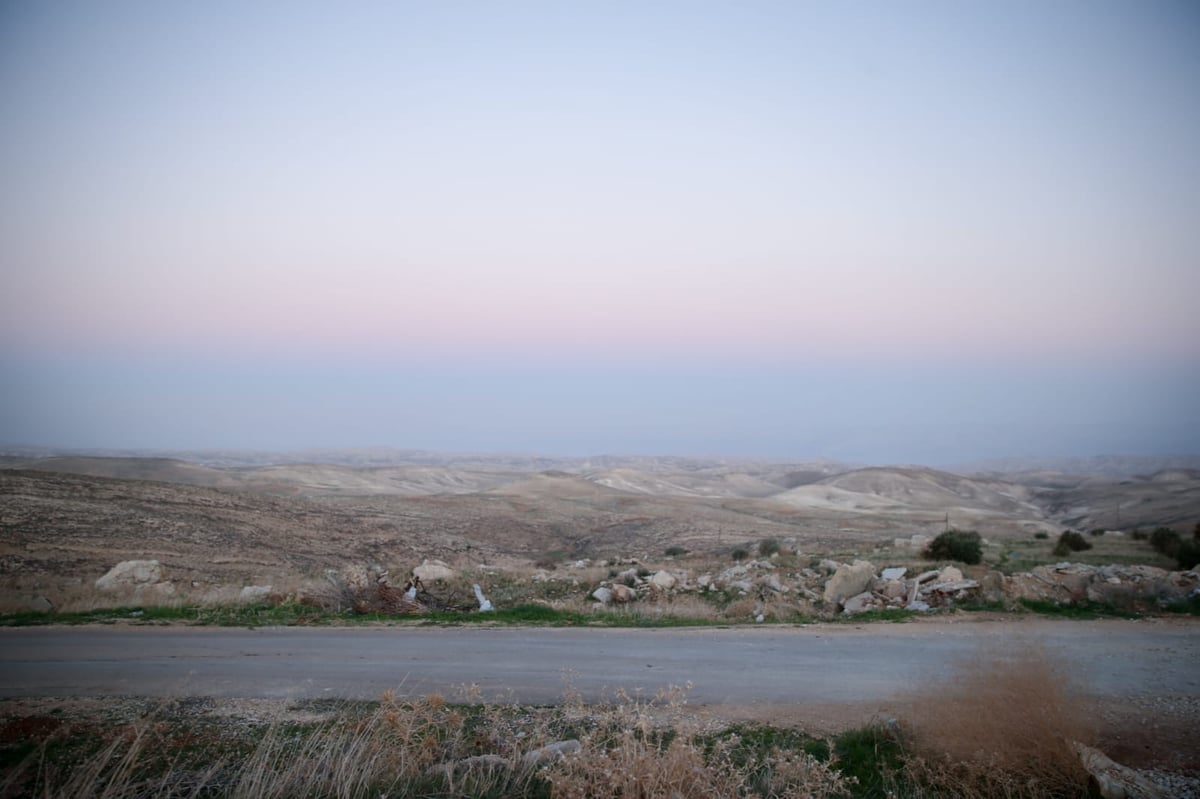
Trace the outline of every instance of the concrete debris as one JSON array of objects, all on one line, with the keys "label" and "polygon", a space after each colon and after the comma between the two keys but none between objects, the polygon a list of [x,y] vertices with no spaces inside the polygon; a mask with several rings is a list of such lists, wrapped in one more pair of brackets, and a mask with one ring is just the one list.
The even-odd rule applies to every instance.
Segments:
[{"label": "concrete debris", "polygon": [[608,587],[604,586],[600,586],[592,592],[591,596],[603,605],[609,604],[613,599],[613,591]]},{"label": "concrete debris", "polygon": [[883,569],[879,575],[882,580],[889,581],[899,580],[904,577],[907,572],[907,567],[893,567]]},{"label": "concrete debris", "polygon": [[873,610],[878,609],[879,605],[874,594],[869,591],[865,591],[847,599],[843,603],[843,614],[848,615],[853,615]]},{"label": "concrete debris", "polygon": [[1102,799],[1167,799],[1166,793],[1158,786],[1134,770],[1114,762],[1101,751],[1078,742],[1073,742],[1073,746]]},{"label": "concrete debris", "polygon": [[473,591],[479,605],[479,612],[489,612],[495,610],[492,602],[485,597],[479,584],[473,584]]}]

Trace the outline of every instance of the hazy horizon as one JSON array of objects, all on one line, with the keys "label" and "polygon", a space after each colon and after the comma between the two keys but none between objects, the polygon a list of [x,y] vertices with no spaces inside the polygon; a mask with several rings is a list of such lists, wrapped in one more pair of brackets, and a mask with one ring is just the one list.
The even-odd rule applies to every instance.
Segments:
[{"label": "hazy horizon", "polygon": [[108,4],[9,5],[0,10],[0,442],[71,448],[287,450],[371,446],[438,450],[763,456],[938,465],[1001,457],[1200,453],[1200,91],[1200,10],[1190,2],[951,3],[365,3],[343,8],[314,2],[179,6],[129,0]]}]

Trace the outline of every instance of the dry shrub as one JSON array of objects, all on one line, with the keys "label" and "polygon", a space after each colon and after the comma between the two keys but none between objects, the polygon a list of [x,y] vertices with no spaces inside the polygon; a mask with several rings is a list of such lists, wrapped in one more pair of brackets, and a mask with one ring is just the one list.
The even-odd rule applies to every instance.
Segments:
[{"label": "dry shrub", "polygon": [[563,758],[544,772],[551,785],[553,799],[660,799],[667,796],[682,799],[722,799],[740,796],[759,796],[769,799],[798,799],[802,797],[834,797],[848,795],[851,782],[836,769],[836,759],[824,763],[805,753],[774,750],[764,759],[746,760],[737,756],[739,740],[736,736],[707,741],[684,712],[685,690],[672,686],[659,692],[654,702],[618,694],[618,702],[594,712],[591,732],[583,738],[581,752]]},{"label": "dry shrub", "polygon": [[1063,666],[1037,646],[1030,645],[1014,651],[984,651],[964,662],[947,682],[918,697],[910,716],[911,748],[914,754],[907,766],[915,781],[932,789],[934,796],[951,795],[974,799],[1069,796],[1080,796],[1086,793],[1088,777],[1071,745],[1073,741],[1091,743],[1095,735],[1084,708]]}]

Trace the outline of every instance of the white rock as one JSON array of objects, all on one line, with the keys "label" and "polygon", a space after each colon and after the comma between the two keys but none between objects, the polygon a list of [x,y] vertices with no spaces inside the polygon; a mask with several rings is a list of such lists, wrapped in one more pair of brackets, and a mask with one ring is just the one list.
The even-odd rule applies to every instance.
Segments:
[{"label": "white rock", "polygon": [[697,578],[697,584],[703,589],[707,589],[711,585],[712,581],[712,576],[708,574],[704,574]]},{"label": "white rock", "polygon": [[576,754],[582,750],[582,743],[575,739],[570,739],[552,743],[526,753],[522,758],[522,766],[526,768],[536,768],[556,761],[569,754]]},{"label": "white rock", "polygon": [[163,571],[160,562],[156,560],[131,560],[119,563],[104,575],[96,580],[95,587],[100,590],[119,590],[123,588],[137,588],[161,582],[163,578]]},{"label": "white rock", "polygon": [[828,605],[840,604],[846,599],[864,591],[875,576],[875,567],[869,561],[857,560],[849,565],[842,564],[825,584],[824,600]]},{"label": "white rock", "polygon": [[252,603],[266,599],[272,592],[272,585],[253,585],[243,587],[240,592],[239,597],[239,601],[243,603]]},{"label": "white rock", "polygon": [[893,567],[884,569],[880,574],[881,579],[887,581],[898,580],[904,577],[907,572],[907,567]]},{"label": "white rock", "polygon": [[43,613],[52,612],[54,609],[54,605],[49,599],[44,596],[35,596],[30,602],[28,607],[31,611]]},{"label": "white rock", "polygon": [[938,578],[938,582],[943,583],[953,583],[962,581],[964,578],[963,573],[957,567],[951,566],[947,566],[940,571]]},{"label": "white rock", "polygon": [[613,593],[611,589],[605,586],[601,586],[592,592],[591,596],[602,604],[607,605],[613,600]]},{"label": "white rock", "polygon": [[910,602],[905,606],[905,610],[920,612],[926,612],[932,609],[929,604],[920,600],[915,600]]},{"label": "white rock", "polygon": [[456,576],[456,572],[445,563],[439,560],[429,560],[427,559],[419,566],[413,569],[413,574],[424,582],[431,582],[451,579]]},{"label": "white rock", "polygon": [[674,588],[677,582],[677,578],[669,572],[665,570],[661,570],[653,575],[650,580],[651,585],[659,589],[668,590]]}]

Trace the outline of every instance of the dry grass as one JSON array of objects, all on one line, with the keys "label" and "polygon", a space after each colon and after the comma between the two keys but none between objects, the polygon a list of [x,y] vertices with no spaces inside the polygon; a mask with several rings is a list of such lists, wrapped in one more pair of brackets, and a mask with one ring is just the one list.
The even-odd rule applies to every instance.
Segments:
[{"label": "dry grass", "polygon": [[[649,700],[621,694],[611,703],[590,707],[571,695],[561,708],[535,710],[505,705],[452,705],[438,695],[409,700],[387,694],[376,707],[340,706],[322,720],[301,724],[279,720],[253,733],[217,733],[200,719],[174,717],[169,705],[133,723],[109,729],[62,726],[20,765],[0,777],[0,796],[97,797],[116,799],[218,796],[239,799],[283,797],[562,797],[566,799],[703,799],[730,797],[843,797],[853,781],[838,772],[836,759],[821,761],[797,749],[746,747],[736,734],[707,734],[685,709],[684,691],[670,687]],[[579,742],[575,751],[530,762],[528,754],[567,737]],[[480,696],[467,690],[463,698],[476,703]]]},{"label": "dry grass", "polygon": [[918,696],[909,716],[912,752],[908,770],[916,783],[930,787],[934,796],[953,795],[968,799],[1070,797],[1086,795],[1088,777],[1071,745],[1073,741],[1093,743],[1094,729],[1087,715],[1087,706],[1076,693],[1065,667],[1042,649],[1030,645],[1018,651],[985,651],[963,663],[947,682]]},{"label": "dry grass", "polygon": [[662,711],[651,712],[653,703],[643,703],[621,694],[618,703],[594,718],[592,731],[584,737],[582,751],[561,761],[546,772],[553,799],[656,799],[668,797],[683,799],[723,799],[727,797],[756,796],[771,799],[848,796],[853,780],[838,772],[836,757],[823,762],[804,752],[774,748],[751,759],[739,755],[740,739],[736,735],[718,738],[702,735],[682,712],[684,692],[674,687],[659,692],[658,700],[664,703],[669,722],[662,724]]}]

